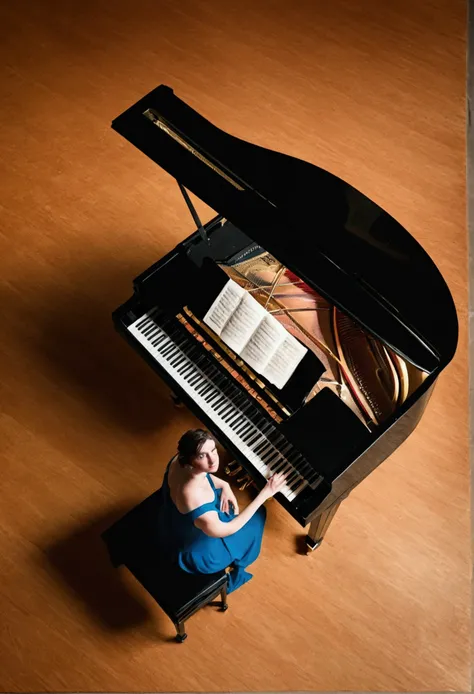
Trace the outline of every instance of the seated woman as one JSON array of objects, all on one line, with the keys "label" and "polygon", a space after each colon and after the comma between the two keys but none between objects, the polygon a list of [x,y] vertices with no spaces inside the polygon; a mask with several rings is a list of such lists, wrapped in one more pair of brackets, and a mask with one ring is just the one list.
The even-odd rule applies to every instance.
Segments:
[{"label": "seated woman", "polygon": [[266,515],[263,503],[283,488],[285,477],[282,473],[274,475],[251,503],[240,514],[236,498],[229,484],[214,476],[219,466],[219,458],[215,442],[209,432],[201,429],[187,431],[178,442],[178,453],[168,464],[162,486],[162,500],[159,511],[159,536],[162,549],[175,558],[182,569],[190,573],[214,573],[229,567],[228,580],[228,593],[232,592],[252,578],[252,574],[245,570],[259,555]]}]

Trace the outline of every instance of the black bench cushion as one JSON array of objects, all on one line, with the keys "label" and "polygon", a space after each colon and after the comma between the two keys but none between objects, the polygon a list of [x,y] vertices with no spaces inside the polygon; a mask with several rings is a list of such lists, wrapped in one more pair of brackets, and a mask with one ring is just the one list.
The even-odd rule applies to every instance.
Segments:
[{"label": "black bench cushion", "polygon": [[159,489],[121,518],[103,533],[102,537],[108,548],[112,562],[116,566],[124,564],[142,585],[172,619],[178,619],[184,613],[191,611],[196,605],[205,602],[206,598],[217,592],[226,580],[225,570],[211,574],[190,574],[182,570],[177,564],[161,554],[156,533],[156,507],[160,503],[161,489]]}]

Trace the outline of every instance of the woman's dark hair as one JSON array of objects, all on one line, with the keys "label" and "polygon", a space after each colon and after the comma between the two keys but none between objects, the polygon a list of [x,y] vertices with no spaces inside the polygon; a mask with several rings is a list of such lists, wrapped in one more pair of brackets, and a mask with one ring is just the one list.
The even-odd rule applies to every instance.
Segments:
[{"label": "woman's dark hair", "polygon": [[192,430],[188,430],[180,439],[178,443],[178,458],[179,464],[183,466],[189,463],[191,458],[197,454],[207,440],[215,440],[208,431],[201,429],[194,429]]}]

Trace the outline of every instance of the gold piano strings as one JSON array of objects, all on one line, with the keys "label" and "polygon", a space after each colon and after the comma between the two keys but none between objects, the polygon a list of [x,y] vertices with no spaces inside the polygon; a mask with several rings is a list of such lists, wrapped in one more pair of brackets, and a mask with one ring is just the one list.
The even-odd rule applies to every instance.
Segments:
[{"label": "gold piano strings", "polygon": [[283,264],[280,264],[280,267],[275,276],[272,282],[269,292],[266,292],[268,296],[264,307],[266,310],[272,298],[277,285],[286,268]]},{"label": "gold piano strings", "polygon": [[244,187],[239,184],[221,169],[213,163],[188,142],[187,142],[185,138],[178,134],[164,118],[152,109],[147,109],[143,115],[153,122],[158,127],[164,132],[201,161],[203,163],[210,168],[238,190],[244,191]]},{"label": "gold piano strings", "polygon": [[[236,357],[232,351],[222,342],[218,336],[212,333],[210,329],[195,316],[189,308],[185,306],[183,311],[204,331],[216,341],[225,353],[231,362],[230,364],[221,356],[188,321],[184,315],[180,313],[176,316],[187,329],[213,356],[229,372],[231,376],[241,384],[254,399],[279,423],[283,418],[274,410],[270,406],[261,396],[256,387],[265,392],[270,399],[274,401],[281,411],[290,416],[290,413],[266,387],[264,383],[260,381],[244,362]],[[239,366],[241,370],[245,373],[248,379],[254,383],[255,387],[252,387],[248,381],[234,368],[234,364]]]}]

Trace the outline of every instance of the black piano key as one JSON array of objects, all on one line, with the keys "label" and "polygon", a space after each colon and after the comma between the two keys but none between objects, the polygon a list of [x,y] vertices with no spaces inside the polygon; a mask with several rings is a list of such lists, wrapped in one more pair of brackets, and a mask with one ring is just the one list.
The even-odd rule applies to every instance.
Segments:
[{"label": "black piano key", "polygon": [[211,393],[204,398],[207,404],[212,404],[213,401],[217,400],[217,398],[221,396],[220,391],[214,388],[211,392]]},{"label": "black piano key", "polygon": [[255,429],[248,441],[247,444],[253,451],[254,449],[254,444],[261,438],[262,434],[258,427],[255,427]]},{"label": "black piano key", "polygon": [[227,423],[232,428],[236,423],[238,421],[241,419],[242,415],[241,411],[235,408],[235,404],[234,406],[234,410],[231,417],[229,419]]},{"label": "black piano key", "polygon": [[257,433],[259,432],[254,429],[250,430],[246,435],[245,440],[246,445],[260,458],[258,459],[261,459],[261,455],[260,457],[255,451],[255,446],[251,442],[255,440]]},{"label": "black piano key", "polygon": [[250,438],[254,428],[252,422],[245,418],[237,420],[232,427],[233,431],[237,434],[240,440],[247,444],[247,443]]},{"label": "black piano key", "polygon": [[264,440],[257,445],[255,449],[255,453],[259,454],[259,455],[272,445],[270,441],[268,439],[266,435],[264,435]]},{"label": "black piano key", "polygon": [[161,349],[159,351],[162,357],[164,358],[170,353],[176,350],[176,346],[172,343],[166,345]]},{"label": "black piano key", "polygon": [[221,390],[215,383],[214,385],[215,391],[211,396],[209,400],[209,404],[210,403],[212,402],[212,406],[213,408],[219,404],[222,400],[223,399],[223,395]]},{"label": "black piano key", "polygon": [[288,464],[288,463],[287,459],[283,457],[280,457],[275,461],[274,466],[274,471],[277,472],[281,472]]},{"label": "black piano key", "polygon": [[202,395],[206,388],[208,387],[208,383],[207,379],[203,379],[201,383],[195,387],[195,389],[196,393],[202,397]]},{"label": "black piano key", "polygon": [[149,335],[162,330],[162,329],[153,322],[151,320],[150,323],[144,326],[143,327],[140,331],[145,337],[148,337]]},{"label": "black piano key", "polygon": [[219,411],[226,403],[227,402],[225,397],[222,393],[222,391],[219,391],[219,396],[212,404],[212,411],[218,413]]},{"label": "black piano key", "polygon": [[243,404],[240,409],[242,416],[254,422],[255,424],[255,420],[252,415],[252,410],[248,402]]},{"label": "black piano key", "polygon": [[192,386],[193,386],[199,382],[200,382],[201,376],[198,371],[198,373],[194,372],[188,379],[186,379],[189,385]]},{"label": "black piano key", "polygon": [[291,479],[286,480],[286,483],[289,488],[294,492],[300,487],[304,480],[299,474],[295,472],[295,474],[294,479],[289,478]]},{"label": "black piano key", "polygon": [[152,324],[152,325],[147,326],[142,332],[144,336],[150,342],[158,336],[163,334],[161,330],[158,326]]},{"label": "black piano key", "polygon": [[185,362],[186,358],[182,353],[179,353],[171,362],[170,360],[170,364],[175,370],[181,364]]},{"label": "black piano key", "polygon": [[265,460],[266,464],[270,466],[272,462],[276,462],[277,458],[279,461],[280,457],[280,453],[277,448],[276,450],[275,448],[268,453],[268,454],[260,456],[261,458]]},{"label": "black piano key", "polygon": [[191,369],[187,370],[184,374],[184,371],[182,375],[183,380],[187,381],[189,383],[196,375],[196,369],[194,365],[195,364],[193,364]]},{"label": "black piano key", "polygon": [[183,364],[183,365],[178,368],[177,371],[180,376],[184,376],[187,373],[193,370],[193,365],[187,361]]},{"label": "black piano key", "polygon": [[295,461],[295,467],[301,470],[301,472],[307,481],[311,484],[317,481],[319,477],[319,473],[305,460],[301,454],[297,454]]},{"label": "black piano key", "polygon": [[235,424],[234,431],[238,434],[249,428],[250,424],[249,420],[245,417],[243,417],[240,421]]},{"label": "black piano key", "polygon": [[214,409],[215,412],[219,414],[221,418],[230,413],[232,410],[231,406],[228,401],[224,396],[221,404],[216,406]]},{"label": "black piano key", "polygon": [[230,402],[231,402],[233,407],[233,411],[232,422],[235,423],[238,419],[239,418],[243,417],[242,411],[241,410],[239,406],[235,401],[231,400]]},{"label": "black piano key", "polygon": [[197,368],[202,372],[203,365],[204,367],[206,363],[206,359],[204,355],[200,355],[193,362],[196,368]]},{"label": "black piano key", "polygon": [[239,393],[229,398],[234,405],[234,406],[240,410],[245,406],[246,402],[244,395]]},{"label": "black piano key", "polygon": [[299,472],[294,469],[290,466],[289,467],[289,471],[286,476],[286,482],[289,487],[292,483],[294,484],[300,477]]},{"label": "black piano key", "polygon": [[166,344],[165,343],[166,336],[162,335],[160,336],[159,336],[152,341],[151,340],[151,345],[157,349],[160,344],[162,345]]},{"label": "black piano key", "polygon": [[205,387],[201,393],[201,397],[205,398],[205,396],[211,392],[213,385],[212,387],[212,382],[208,381]]},{"label": "black piano key", "polygon": [[140,322],[136,323],[136,325],[139,330],[149,322],[151,321],[151,319],[148,315],[144,316]]},{"label": "black piano key", "polygon": [[182,352],[178,349],[176,348],[167,354],[166,360],[168,364],[172,365],[172,361],[173,362],[182,355]]},{"label": "black piano key", "polygon": [[228,424],[230,419],[232,419],[233,418],[235,414],[235,410],[232,408],[221,416],[222,420]]},{"label": "black piano key", "polygon": [[215,385],[220,389],[224,386],[227,381],[227,379],[221,374],[219,374],[214,380]]},{"label": "black piano key", "polygon": [[170,340],[169,339],[165,332],[159,331],[155,335],[154,333],[152,338],[148,340],[151,344],[154,344],[158,342]]}]

